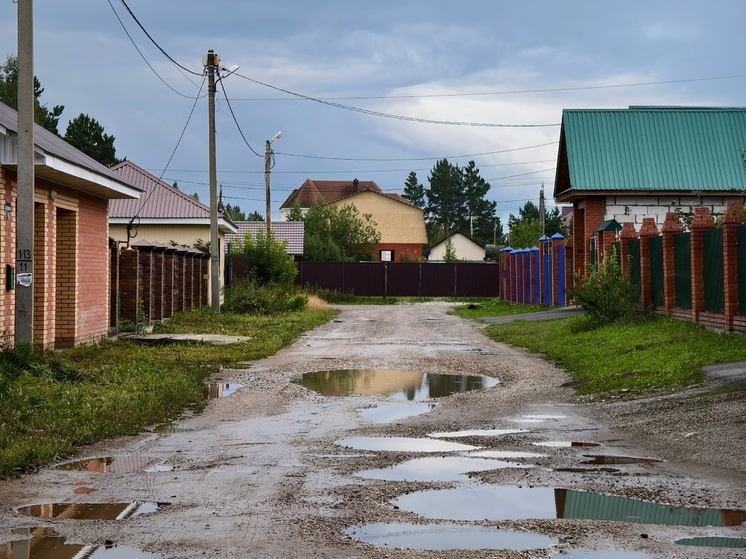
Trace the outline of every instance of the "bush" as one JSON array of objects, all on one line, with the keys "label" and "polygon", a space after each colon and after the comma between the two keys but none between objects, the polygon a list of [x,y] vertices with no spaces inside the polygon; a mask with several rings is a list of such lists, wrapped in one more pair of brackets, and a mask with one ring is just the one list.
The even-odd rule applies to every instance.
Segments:
[{"label": "bush", "polygon": [[351,303],[356,300],[354,292],[343,292],[337,289],[321,288],[317,287],[312,289],[306,284],[306,290],[314,295],[330,304],[345,303]]},{"label": "bush", "polygon": [[244,314],[261,314],[266,315],[285,312],[299,311],[305,308],[307,301],[306,295],[278,284],[268,284],[262,285],[251,279],[243,279],[233,286],[230,292],[226,294],[223,306],[225,312]]},{"label": "bush", "polygon": [[570,289],[569,293],[576,303],[585,310],[586,316],[583,322],[589,328],[595,328],[610,324],[616,324],[634,321],[641,316],[638,300],[639,296],[636,288],[632,283],[628,275],[624,274],[619,264],[615,247],[611,253],[600,263],[590,267],[588,276],[575,276],[574,281],[576,287]]},{"label": "bush", "polygon": [[249,259],[251,269],[250,275],[258,285],[276,284],[287,289],[291,289],[298,271],[295,262],[287,253],[285,241],[276,240],[272,231],[268,236],[264,230],[260,230],[254,237],[248,231],[244,240],[243,252]]}]

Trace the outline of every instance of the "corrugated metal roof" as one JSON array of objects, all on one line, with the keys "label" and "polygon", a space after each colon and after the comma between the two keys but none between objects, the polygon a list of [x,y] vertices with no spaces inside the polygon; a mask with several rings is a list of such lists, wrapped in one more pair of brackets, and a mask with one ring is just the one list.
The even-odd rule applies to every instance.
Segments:
[{"label": "corrugated metal roof", "polygon": [[318,180],[306,179],[299,189],[295,189],[280,207],[280,209],[291,209],[297,200],[301,208],[309,208],[321,200],[325,203],[331,203],[362,191],[369,190],[379,193],[383,193],[375,181],[359,181],[355,179],[352,181],[340,181]]},{"label": "corrugated metal roof", "polygon": [[743,149],[746,145],[746,109],[712,108],[656,108],[652,107],[615,110],[564,110],[563,115],[554,196],[560,201],[571,199],[573,194],[634,191],[729,192],[746,190],[746,173]]},{"label": "corrugated metal roof", "polygon": [[[287,253],[294,256],[299,256],[303,255],[304,249],[304,223],[299,221],[282,221],[278,222],[271,222],[271,230],[277,240],[287,241]],[[246,233],[249,232],[255,236],[259,231],[266,232],[266,222],[262,221],[240,221],[235,223],[239,233],[226,235],[226,249],[228,243],[243,243]]]}]

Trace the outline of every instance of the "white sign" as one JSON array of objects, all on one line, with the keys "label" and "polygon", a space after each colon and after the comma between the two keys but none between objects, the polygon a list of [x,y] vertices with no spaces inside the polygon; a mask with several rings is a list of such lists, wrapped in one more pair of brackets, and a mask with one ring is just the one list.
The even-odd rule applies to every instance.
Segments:
[{"label": "white sign", "polygon": [[21,273],[17,275],[17,284],[23,287],[30,287],[32,284],[32,273]]}]

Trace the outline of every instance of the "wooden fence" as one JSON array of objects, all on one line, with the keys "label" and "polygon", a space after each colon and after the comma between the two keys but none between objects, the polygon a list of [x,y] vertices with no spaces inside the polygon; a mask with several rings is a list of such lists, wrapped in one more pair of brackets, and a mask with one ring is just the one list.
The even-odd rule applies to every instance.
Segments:
[{"label": "wooden fence", "polygon": [[172,317],[175,312],[207,306],[208,281],[210,254],[195,249],[140,240],[128,249],[113,243],[110,247],[111,267],[110,328],[120,330],[124,327],[146,325]]}]

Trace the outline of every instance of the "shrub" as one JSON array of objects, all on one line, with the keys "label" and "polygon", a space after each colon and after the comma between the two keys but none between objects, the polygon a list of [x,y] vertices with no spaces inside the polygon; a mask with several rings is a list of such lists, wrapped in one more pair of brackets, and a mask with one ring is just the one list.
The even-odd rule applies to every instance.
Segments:
[{"label": "shrub", "polygon": [[574,281],[575,287],[569,290],[570,295],[576,303],[584,309],[586,314],[585,322],[589,328],[595,328],[609,324],[630,322],[637,319],[641,316],[638,302],[639,296],[636,288],[632,283],[628,275],[623,272],[619,264],[615,246],[610,254],[600,264],[589,266],[589,273],[586,277],[580,276],[575,276]]},{"label": "shrub", "polygon": [[285,312],[300,311],[306,307],[307,299],[305,295],[285,286],[276,284],[268,284],[262,285],[251,279],[246,278],[240,281],[226,294],[223,306],[225,312],[244,314],[261,314],[266,315]]},{"label": "shrub", "polygon": [[276,239],[271,231],[269,235],[262,229],[254,237],[248,231],[244,240],[243,252],[249,259],[251,270],[251,276],[258,285],[274,284],[290,289],[293,285],[296,276],[298,272],[296,264],[287,253],[286,242]]}]

